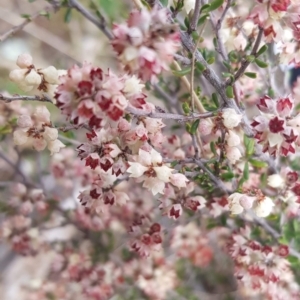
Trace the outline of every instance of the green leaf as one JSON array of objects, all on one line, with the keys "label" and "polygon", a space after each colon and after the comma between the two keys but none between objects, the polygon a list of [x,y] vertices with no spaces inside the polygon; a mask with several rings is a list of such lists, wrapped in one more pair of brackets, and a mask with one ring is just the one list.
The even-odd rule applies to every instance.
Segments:
[{"label": "green leaf", "polygon": [[3,126],[0,126],[0,134],[4,135],[8,134],[12,132],[12,127],[8,124],[7,124]]},{"label": "green leaf", "polygon": [[210,145],[210,149],[215,156],[217,156],[217,154],[214,142],[211,142]]},{"label": "green leaf", "polygon": [[249,178],[249,164],[250,163],[246,162],[244,167],[243,174],[243,178],[246,182]]},{"label": "green leaf", "polygon": [[255,60],[255,56],[253,55],[248,55],[247,57],[246,55],[246,60],[249,62],[254,62]]},{"label": "green leaf", "polygon": [[234,97],[233,88],[232,86],[227,86],[226,89],[226,96],[229,98],[233,98]]},{"label": "green leaf", "polygon": [[210,65],[214,63],[215,61],[215,57],[211,56],[207,59],[207,63]]},{"label": "green leaf", "polygon": [[199,26],[203,24],[205,22],[209,15],[208,14],[204,14],[206,15],[201,16],[198,21],[197,25]]},{"label": "green leaf", "polygon": [[210,3],[210,7],[208,9],[209,12],[217,9],[223,4],[224,0],[214,0]]},{"label": "green leaf", "polygon": [[171,167],[174,168],[178,163],[179,162],[175,160],[175,162],[174,160],[171,164]]},{"label": "green leaf", "polygon": [[72,15],[72,8],[68,8],[66,12],[64,17],[64,21],[65,23],[69,23],[71,21]]},{"label": "green leaf", "polygon": [[35,2],[37,0],[28,0],[29,3]]},{"label": "green leaf", "polygon": [[174,75],[181,77],[186,75],[190,73],[191,71],[191,67],[186,67],[188,68],[185,68],[179,71],[175,70],[172,71]]},{"label": "green leaf", "polygon": [[200,70],[198,71],[202,72],[206,70],[206,68],[203,64],[198,61],[195,63],[197,70]]},{"label": "green leaf", "polygon": [[261,55],[266,51],[267,51],[268,47],[267,45],[263,45],[258,51],[256,55],[257,57]]},{"label": "green leaf", "polygon": [[289,255],[289,256],[285,258],[292,264],[290,265],[295,265],[299,264],[300,261],[299,260],[297,257]]},{"label": "green leaf", "polygon": [[268,66],[268,64],[258,59],[255,59],[255,63],[256,63],[258,67],[263,68],[269,67]]},{"label": "green leaf", "polygon": [[199,125],[200,119],[198,119],[194,121],[191,127],[190,133],[193,134],[195,134],[197,130]]},{"label": "green leaf", "polygon": [[231,70],[231,66],[227,61],[223,61],[224,66],[230,71]]},{"label": "green leaf", "polygon": [[246,149],[246,153],[248,157],[249,156],[253,155],[255,148],[255,140],[251,138],[247,137],[249,136],[244,135],[244,144]]},{"label": "green leaf", "polygon": [[218,97],[216,93],[212,93],[212,100],[216,107],[218,108],[219,106]]},{"label": "green leaf", "polygon": [[211,5],[210,4],[206,4],[202,6],[200,10],[200,14],[201,13],[204,11],[209,9]]},{"label": "green leaf", "polygon": [[249,159],[250,164],[255,167],[258,168],[263,168],[268,167],[268,164],[266,162],[253,159]]},{"label": "green leaf", "polygon": [[190,107],[188,103],[186,102],[185,101],[182,105],[182,108],[185,114],[189,114],[190,112]]},{"label": "green leaf", "polygon": [[48,19],[50,19],[50,13],[47,11],[41,11],[39,14],[42,16],[44,16]]},{"label": "green leaf", "polygon": [[31,19],[31,15],[29,14],[21,14],[21,17],[29,20]]},{"label": "green leaf", "polygon": [[236,62],[238,61],[238,56],[236,52],[235,51],[231,51],[228,55],[230,61],[235,63]]},{"label": "green leaf", "polygon": [[253,72],[245,72],[244,75],[250,78],[256,78],[257,76],[257,74]]},{"label": "green leaf", "polygon": [[189,133],[191,133],[191,124],[190,123],[186,123],[185,128],[186,126],[186,131]]},{"label": "green leaf", "polygon": [[234,178],[234,174],[232,172],[229,172],[221,174],[221,178],[226,181],[229,181],[233,179]]}]

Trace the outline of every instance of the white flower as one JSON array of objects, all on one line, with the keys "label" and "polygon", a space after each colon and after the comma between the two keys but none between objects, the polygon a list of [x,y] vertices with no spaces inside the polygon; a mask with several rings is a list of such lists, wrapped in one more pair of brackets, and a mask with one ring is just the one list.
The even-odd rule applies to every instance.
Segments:
[{"label": "white flower", "polygon": [[193,10],[195,7],[195,0],[184,0],[184,8],[187,14],[189,14],[191,10]]},{"label": "white flower", "polygon": [[239,214],[243,212],[245,208],[246,209],[250,209],[252,206],[255,199],[254,197],[250,197],[244,194],[238,193],[234,193],[228,197],[229,205],[230,210],[232,214]]},{"label": "white flower", "polygon": [[222,112],[223,122],[224,126],[228,129],[232,129],[240,124],[242,117],[242,115],[238,114],[237,114],[235,110],[231,108],[225,108]]},{"label": "white flower", "polygon": [[48,142],[48,148],[51,153],[52,156],[54,153],[58,153],[59,152],[61,148],[65,147],[65,146],[60,140],[56,139],[56,140]]},{"label": "white flower", "polygon": [[162,163],[162,158],[160,154],[152,148],[150,152],[140,149],[139,154],[136,158],[136,162],[129,162],[130,166],[127,170],[128,173],[131,173],[129,177],[139,178],[139,181],[144,181],[143,186],[151,190],[154,195],[158,193],[162,194],[165,187],[165,183],[170,182],[173,169]]},{"label": "white flower", "polygon": [[163,165],[164,166],[154,167],[153,168],[155,171],[158,179],[159,179],[164,182],[168,182],[170,181],[170,177],[173,171],[174,170],[168,167]]},{"label": "white flower", "polygon": [[278,174],[274,174],[269,176],[268,175],[267,181],[269,186],[273,187],[274,188],[282,188],[284,186],[285,182],[284,178]]},{"label": "white flower", "polygon": [[272,211],[274,206],[274,202],[269,197],[265,197],[263,200],[259,201],[257,201],[254,207],[254,211],[258,217],[267,217]]},{"label": "white flower", "polygon": [[129,95],[131,95],[141,93],[142,89],[144,88],[144,84],[141,84],[139,79],[135,76],[132,76],[128,78],[125,80],[123,91],[123,92]]},{"label": "white flower", "polygon": [[238,193],[233,193],[228,197],[229,205],[230,210],[232,214],[239,214],[243,212],[244,208],[241,206],[240,201],[240,199],[245,195]]},{"label": "white flower", "polygon": [[22,54],[18,56],[16,64],[22,69],[25,69],[31,66],[32,66],[33,60],[31,55],[29,54],[23,53],[25,54]]},{"label": "white flower", "polygon": [[143,175],[148,169],[148,167],[146,167],[137,162],[129,162],[130,166],[127,170],[128,173],[131,173],[130,176],[131,177],[137,178]]}]

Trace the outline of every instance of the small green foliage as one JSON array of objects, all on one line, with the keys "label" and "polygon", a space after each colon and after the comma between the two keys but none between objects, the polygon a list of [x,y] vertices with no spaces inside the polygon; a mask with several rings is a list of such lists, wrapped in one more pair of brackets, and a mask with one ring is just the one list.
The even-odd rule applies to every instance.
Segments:
[{"label": "small green foliage", "polygon": [[268,64],[258,59],[255,59],[255,62],[258,67],[263,68],[267,68],[268,66]]},{"label": "small green foliage", "polygon": [[64,16],[64,21],[65,23],[69,23],[71,21],[72,17],[72,9],[70,8],[69,7],[66,11],[65,15]]},{"label": "small green foliage", "polygon": [[254,167],[259,168],[263,168],[268,167],[268,164],[266,162],[257,160],[251,158],[250,160],[249,158],[249,163]]},{"label": "small green foliage", "polygon": [[172,73],[176,76],[181,77],[186,75],[190,73],[191,71],[191,67],[186,67],[188,68],[185,68],[179,71],[177,70],[173,70]]},{"label": "small green foliage", "polygon": [[227,86],[226,89],[226,96],[229,98],[233,98],[234,97],[233,88],[232,86]]},{"label": "small green foliage", "polygon": [[251,138],[247,137],[249,136],[244,135],[244,145],[246,149],[246,154],[248,157],[253,155],[255,148],[255,140]]},{"label": "small green foliage", "polygon": [[195,134],[198,128],[200,121],[200,119],[196,119],[198,120],[195,120],[192,124],[190,132],[191,134]]},{"label": "small green foliage", "polygon": [[261,55],[265,52],[267,51],[268,47],[267,45],[263,45],[258,51],[256,55],[257,57]]},{"label": "small green foliage", "polygon": [[244,75],[250,78],[251,78],[255,79],[257,76],[257,74],[253,72],[245,72]]}]

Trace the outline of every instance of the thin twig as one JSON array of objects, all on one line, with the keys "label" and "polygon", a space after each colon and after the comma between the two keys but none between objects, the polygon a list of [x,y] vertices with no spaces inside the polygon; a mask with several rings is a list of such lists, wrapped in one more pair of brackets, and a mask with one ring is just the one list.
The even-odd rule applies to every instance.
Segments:
[{"label": "thin twig", "polygon": [[28,181],[28,180],[22,171],[8,158],[0,151],[0,158],[3,160],[14,169],[16,173],[20,175],[25,185],[29,186],[33,186],[35,185]]},{"label": "thin twig", "polygon": [[197,23],[199,18],[200,12],[201,0],[196,0],[195,3],[194,11],[190,25],[190,31],[195,31],[197,27]]},{"label": "thin twig", "polygon": [[17,95],[9,96],[5,96],[1,94],[0,95],[0,100],[2,100],[6,103],[9,103],[13,101],[19,101],[17,100],[28,101],[33,101],[46,102],[53,103],[51,99],[47,94],[43,94],[43,96],[34,95],[34,96]]},{"label": "thin twig", "polygon": [[183,122],[184,122],[196,119],[215,117],[216,111],[214,112],[208,112],[201,114],[196,114],[189,116],[182,115],[178,114],[166,113],[157,112],[159,113],[149,112],[151,113],[138,109],[137,109],[131,106],[130,106],[126,108],[127,112],[132,114],[136,116],[144,116],[152,118],[159,118],[164,119],[177,120]]},{"label": "thin twig", "polygon": [[105,35],[110,41],[113,37],[113,34],[109,31],[106,25],[104,18],[103,18],[100,20],[96,17],[90,12],[80,3],[76,0],[68,0],[68,6],[75,9],[79,12],[86,18],[99,28]]},{"label": "thin twig", "polygon": [[48,6],[43,9],[44,10],[39,11],[34,14],[30,16],[24,21],[20,24],[12,28],[11,29],[0,36],[0,42],[2,42],[12,35],[23,29],[24,27],[35,19],[40,16],[42,16],[46,13],[48,13],[54,11],[54,13],[57,9],[56,7],[52,6]]}]

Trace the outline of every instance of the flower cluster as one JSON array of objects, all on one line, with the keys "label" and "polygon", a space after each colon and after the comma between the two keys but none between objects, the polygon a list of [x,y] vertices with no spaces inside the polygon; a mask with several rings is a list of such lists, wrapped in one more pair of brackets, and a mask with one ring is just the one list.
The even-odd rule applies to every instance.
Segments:
[{"label": "flower cluster", "polygon": [[228,240],[227,249],[235,263],[236,268],[235,275],[241,288],[245,290],[247,296],[254,297],[258,295],[262,295],[268,299],[299,299],[299,286],[294,283],[290,265],[286,258],[289,253],[289,248],[285,245],[274,246],[264,245],[250,238],[251,234],[250,228],[248,227],[232,235],[232,237]]},{"label": "flower cluster", "polygon": [[269,96],[263,96],[257,105],[260,111],[260,115],[253,118],[252,126],[255,134],[255,138],[263,147],[263,152],[268,152],[271,156],[276,157],[277,155],[286,156],[290,153],[295,153],[296,144],[297,146],[300,141],[299,139],[300,117],[299,115],[293,116],[292,115],[294,105],[293,101],[290,97],[284,98],[280,98],[276,100],[271,99]]},{"label": "flower cluster", "polygon": [[18,127],[14,132],[14,144],[25,147],[33,147],[35,150],[40,151],[44,150],[47,147],[52,154],[59,152],[59,150],[65,146],[58,138],[58,130],[52,126],[50,119],[50,113],[45,106],[37,107],[31,116],[26,114],[19,116],[17,123]]},{"label": "flower cluster", "polygon": [[22,54],[18,56],[16,63],[20,69],[16,69],[11,71],[9,75],[10,79],[17,84],[19,88],[26,92],[38,90],[53,95],[58,82],[59,75],[63,72],[62,71],[58,71],[55,67],[51,66],[42,69],[34,67],[32,57],[28,54]]},{"label": "flower cluster", "polygon": [[234,193],[228,197],[229,205],[230,210],[232,214],[239,214],[243,212],[244,210],[248,210],[252,208],[257,216],[260,217],[266,217],[271,213],[274,206],[274,203],[271,198],[267,197],[264,195],[259,191],[252,192],[252,194],[249,190],[248,194]]},{"label": "flower cluster", "polygon": [[180,38],[177,26],[171,25],[168,19],[168,13],[166,9],[161,9],[155,8],[150,11],[144,10],[132,12],[126,24],[115,24],[113,31],[114,37],[112,41],[112,45],[125,69],[132,74],[137,74],[144,82],[149,80],[152,82],[157,81],[157,76],[164,70],[168,70],[168,66],[173,60],[174,55],[180,46]]},{"label": "flower cluster", "polygon": [[123,116],[125,108],[128,106],[129,102],[136,103],[144,102],[145,96],[141,91],[143,86],[136,77],[130,77],[126,75],[121,77],[108,70],[106,74],[101,68],[94,68],[91,64],[85,63],[81,68],[76,65],[69,69],[67,74],[60,77],[60,84],[56,90],[55,97],[57,101],[57,106],[61,109],[63,114],[67,116],[69,120],[74,122],[77,126],[88,122],[89,126],[95,128],[101,128],[109,121],[117,121]]}]

